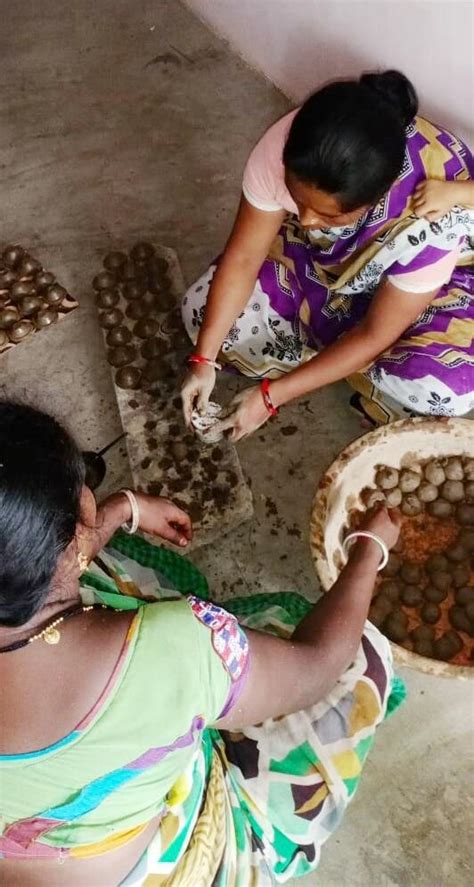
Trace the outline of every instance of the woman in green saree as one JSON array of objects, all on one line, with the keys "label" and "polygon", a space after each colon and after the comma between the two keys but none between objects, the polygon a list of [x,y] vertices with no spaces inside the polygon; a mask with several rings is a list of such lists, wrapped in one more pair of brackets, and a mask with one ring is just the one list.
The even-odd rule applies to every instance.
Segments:
[{"label": "woman in green saree", "polygon": [[0,404],[0,811],[0,878],[7,887],[18,885],[124,885],[270,885],[311,871],[317,866],[322,845],[338,825],[355,790],[377,727],[404,695],[393,675],[389,644],[366,619],[381,552],[397,542],[398,516],[382,511],[366,522],[371,538],[358,538],[350,551],[349,562],[330,593],[314,606],[295,593],[259,595],[232,600],[225,609],[210,602],[206,581],[187,560],[129,533],[136,528],[185,546],[193,533],[187,515],[167,500],[118,492],[97,509],[92,493],[84,486],[84,464],[76,444],[55,420],[28,407]]}]

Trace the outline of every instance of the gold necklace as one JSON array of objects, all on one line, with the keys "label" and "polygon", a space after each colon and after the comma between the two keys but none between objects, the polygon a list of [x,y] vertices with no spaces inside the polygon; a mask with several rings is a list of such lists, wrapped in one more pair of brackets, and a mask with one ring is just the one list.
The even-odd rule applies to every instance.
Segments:
[{"label": "gold necklace", "polygon": [[58,626],[69,618],[76,615],[100,608],[104,608],[103,604],[93,604],[84,606],[76,606],[66,611],[49,623],[42,629],[38,632],[30,637],[16,642],[6,647],[0,648],[0,654],[11,652],[22,648],[38,640],[43,639],[48,645],[55,645],[59,643],[61,636]]},{"label": "gold necklace", "polygon": [[28,643],[32,643],[37,640],[42,639],[48,644],[55,645],[59,643],[61,636],[60,632],[57,627],[60,623],[64,622],[68,615],[76,615],[76,613],[87,612],[93,609],[92,605],[88,606],[84,606],[74,613],[64,614],[54,620],[40,632],[32,636],[28,639]]}]

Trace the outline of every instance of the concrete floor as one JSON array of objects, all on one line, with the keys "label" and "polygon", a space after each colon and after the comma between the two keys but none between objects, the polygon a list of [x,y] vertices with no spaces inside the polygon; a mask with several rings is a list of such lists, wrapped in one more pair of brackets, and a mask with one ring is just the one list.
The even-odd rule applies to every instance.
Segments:
[{"label": "concrete floor", "polygon": [[[171,0],[77,0],[72,5],[55,0],[23,0],[2,7],[0,123],[2,186],[2,241],[22,242],[50,266],[81,301],[81,309],[64,323],[31,341],[0,362],[0,392],[46,406],[67,421],[84,447],[98,449],[120,433],[119,418],[88,285],[99,256],[110,246],[129,246],[136,237],[149,237],[177,249],[187,281],[198,275],[223,244],[236,207],[243,165],[248,151],[264,128],[288,108],[287,99],[237,58],[180,4]],[[405,672],[410,697],[402,712],[384,727],[366,769],[362,787],[340,831],[326,847],[319,872],[300,883],[325,887],[434,887],[468,886],[473,880],[472,813],[473,686]],[[217,598],[259,590],[298,589],[313,599],[318,586],[309,555],[307,536],[311,501],[320,474],[344,445],[362,431],[347,409],[347,389],[341,384],[286,409],[258,435],[238,446],[242,464],[254,492],[255,517],[231,536],[193,554],[193,560],[206,571]],[[109,461],[108,486],[127,481],[123,447],[117,446]],[[223,397],[229,396],[237,382],[225,379]]]}]

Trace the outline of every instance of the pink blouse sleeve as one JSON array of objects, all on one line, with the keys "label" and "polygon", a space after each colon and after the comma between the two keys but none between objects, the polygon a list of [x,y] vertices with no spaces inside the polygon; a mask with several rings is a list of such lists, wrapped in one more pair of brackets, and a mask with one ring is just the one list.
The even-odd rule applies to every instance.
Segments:
[{"label": "pink blouse sleeve", "polygon": [[282,159],[284,146],[296,110],[286,115],[270,127],[251,152],[245,168],[242,187],[244,195],[250,204],[261,210],[269,212],[285,210],[294,213],[297,209],[285,185],[285,172]]},{"label": "pink blouse sleeve", "polygon": [[424,267],[412,270],[408,264],[405,272],[399,263],[397,264],[396,273],[388,273],[387,277],[388,281],[398,288],[406,292],[421,293],[439,289],[450,280],[453,271],[459,258],[460,250],[458,249],[448,253],[433,263]]}]

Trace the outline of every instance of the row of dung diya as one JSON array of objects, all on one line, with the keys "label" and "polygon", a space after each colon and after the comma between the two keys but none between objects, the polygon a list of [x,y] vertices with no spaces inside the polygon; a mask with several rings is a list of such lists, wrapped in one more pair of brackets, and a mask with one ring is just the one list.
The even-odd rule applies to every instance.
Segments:
[{"label": "row of dung diya", "polygon": [[[368,508],[381,504],[400,507],[403,515],[402,534],[377,585],[369,616],[390,639],[423,656],[465,664],[472,662],[474,620],[474,458],[454,456],[446,459],[415,463],[402,469],[380,466],[375,471],[375,486],[362,491],[361,498]],[[354,515],[356,525],[360,520],[360,512]]]},{"label": "row of dung diya", "polygon": [[69,294],[66,289],[57,282],[54,274],[44,269],[40,261],[32,256],[20,245],[9,245],[3,250],[0,260],[0,352],[6,351],[18,344],[32,334],[49,326],[77,307],[77,303]]},{"label": "row of dung diya", "polygon": [[[140,388],[147,397],[136,400],[134,393],[126,402],[132,411],[148,408],[150,414],[144,423],[140,446],[142,454],[136,466],[140,471],[140,483],[148,492],[169,496],[189,512],[194,522],[205,522],[209,508],[223,510],[229,503],[239,482],[233,459],[227,465],[226,451],[214,445],[220,436],[212,431],[220,413],[219,405],[210,404],[206,417],[194,412],[192,419],[195,433],[187,432],[183,424],[180,398],[172,397],[178,372],[182,369],[183,357],[181,347],[188,349],[189,343],[185,335],[176,301],[171,292],[172,284],[165,259],[157,256],[152,244],[140,243],[131,248],[129,256],[122,252],[109,253],[103,260],[104,270],[93,278],[100,323],[104,331],[108,362],[116,369],[115,382],[118,387],[135,392]],[[174,420],[167,423],[167,434],[158,433],[156,415],[163,415],[159,398],[167,388],[170,399],[165,405],[167,413],[173,403]],[[169,386],[154,387],[157,382],[170,382]],[[201,445],[210,444],[209,451]]]},{"label": "row of dung diya", "polygon": [[104,269],[95,276],[92,283],[96,293],[96,303],[99,310],[99,322],[104,331],[108,363],[117,370],[113,379],[119,388],[130,390],[148,388],[158,381],[171,380],[175,374],[173,356],[174,344],[172,338],[179,331],[180,321],[166,259],[156,255],[155,247],[151,243],[141,242],[134,245],[128,254],[116,251],[106,255],[103,261]]}]

